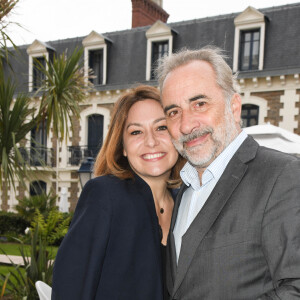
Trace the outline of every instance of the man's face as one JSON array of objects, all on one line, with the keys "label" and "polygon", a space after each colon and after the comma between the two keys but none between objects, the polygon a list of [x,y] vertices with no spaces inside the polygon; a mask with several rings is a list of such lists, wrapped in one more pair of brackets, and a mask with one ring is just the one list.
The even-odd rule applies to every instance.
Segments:
[{"label": "man's face", "polygon": [[162,93],[162,103],[166,116],[168,129],[172,138],[173,144],[180,154],[184,157],[201,172],[215,159],[238,134],[240,130],[239,124],[240,120],[241,102],[239,95],[235,94],[232,98],[230,104],[226,104],[223,91],[217,84],[214,70],[209,63],[202,61],[192,61],[186,65],[178,67],[168,74],[164,82]]}]

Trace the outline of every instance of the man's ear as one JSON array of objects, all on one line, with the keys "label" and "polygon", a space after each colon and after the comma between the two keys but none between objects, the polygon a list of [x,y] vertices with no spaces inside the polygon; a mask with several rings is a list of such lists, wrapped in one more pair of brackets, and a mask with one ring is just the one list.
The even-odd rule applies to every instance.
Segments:
[{"label": "man's ear", "polygon": [[231,101],[231,108],[234,118],[235,122],[239,124],[241,119],[241,113],[242,103],[240,95],[237,93],[236,93],[232,96]]}]

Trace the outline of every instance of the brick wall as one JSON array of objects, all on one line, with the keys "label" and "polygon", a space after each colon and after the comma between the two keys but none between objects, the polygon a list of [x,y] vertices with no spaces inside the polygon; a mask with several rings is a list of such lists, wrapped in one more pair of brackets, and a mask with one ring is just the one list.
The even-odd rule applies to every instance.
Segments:
[{"label": "brick wall", "polygon": [[[294,129],[294,133],[298,134],[299,136],[300,134],[300,116],[298,113],[295,117],[295,121],[297,121],[298,127],[297,125],[297,129]],[[299,109],[300,111],[300,101],[298,101],[297,103],[296,101],[295,107]],[[297,89],[296,92],[297,95],[300,95],[300,89]]]},{"label": "brick wall", "polygon": [[25,196],[25,187],[21,185],[21,184],[20,182],[17,190],[18,195],[18,199],[23,199]]},{"label": "brick wall", "polygon": [[280,109],[283,108],[283,103],[280,102],[280,96],[284,94],[284,91],[273,91],[271,92],[255,92],[251,93],[251,96],[255,96],[263,98],[267,101],[268,105],[268,108],[267,117],[265,117],[264,122],[270,122],[270,124],[277,126],[279,126],[279,122],[281,122],[283,118],[280,115]]},{"label": "brick wall", "polygon": [[8,211],[9,207],[8,201],[9,195],[9,191],[8,186],[4,183],[2,184],[1,193],[1,201],[2,199],[1,210],[4,211]]},{"label": "brick wall", "polygon": [[[69,200],[70,204],[69,212],[74,212],[76,206],[78,201],[78,191],[79,193],[78,183],[76,182],[71,182],[71,186],[68,189],[68,190],[70,194]],[[71,179],[75,179],[78,180],[78,173],[76,172],[72,172],[71,175]]]}]

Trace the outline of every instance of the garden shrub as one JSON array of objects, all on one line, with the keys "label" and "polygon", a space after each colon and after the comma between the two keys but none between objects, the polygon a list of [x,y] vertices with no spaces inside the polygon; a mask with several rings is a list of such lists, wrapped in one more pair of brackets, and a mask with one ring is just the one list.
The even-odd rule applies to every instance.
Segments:
[{"label": "garden shrub", "polygon": [[10,212],[6,212],[0,211],[0,236],[8,236],[15,235],[13,236],[23,235],[26,228],[30,226],[30,223],[21,216],[15,213]]}]

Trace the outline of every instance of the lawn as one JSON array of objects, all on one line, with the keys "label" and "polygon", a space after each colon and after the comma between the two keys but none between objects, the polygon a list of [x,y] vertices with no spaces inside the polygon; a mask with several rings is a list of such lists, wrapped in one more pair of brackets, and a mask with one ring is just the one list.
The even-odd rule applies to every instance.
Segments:
[{"label": "lawn", "polygon": [[[0,274],[3,274],[4,276],[9,273],[15,271],[15,268],[12,266],[7,265],[3,264],[0,264]],[[7,296],[8,298],[2,298],[5,299],[13,299],[9,297],[8,297],[9,293],[6,289],[4,296]],[[25,274],[25,269],[22,267],[19,268],[19,269],[21,273]],[[11,277],[12,281],[16,284],[17,284],[17,282],[15,278]],[[2,291],[2,282],[0,282],[0,295]]]},{"label": "lawn", "polygon": [[[1,250],[1,249],[4,250],[5,253],[9,255],[21,255],[19,249],[21,245],[20,243],[12,243],[0,242],[0,254],[3,254]],[[50,254],[52,252],[55,257],[57,252],[58,247],[52,246],[48,246],[47,248]],[[24,245],[25,253],[28,253],[29,256],[30,250],[30,245]]]}]

